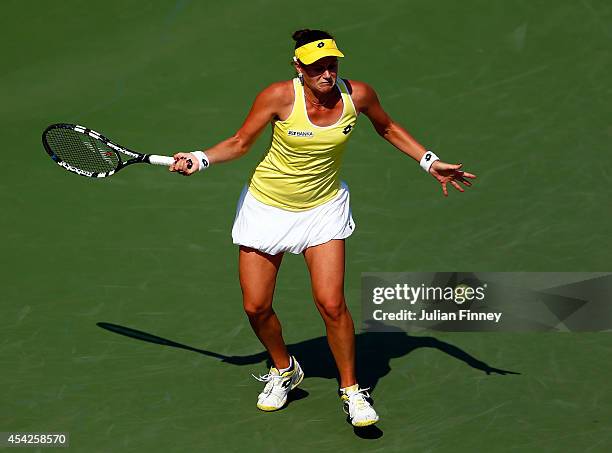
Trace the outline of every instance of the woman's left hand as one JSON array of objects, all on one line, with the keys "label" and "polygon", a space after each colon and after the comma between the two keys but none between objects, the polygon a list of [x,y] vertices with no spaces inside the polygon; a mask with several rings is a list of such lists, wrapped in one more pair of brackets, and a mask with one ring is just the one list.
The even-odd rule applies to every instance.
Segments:
[{"label": "woman's left hand", "polygon": [[476,175],[461,170],[462,164],[449,164],[438,160],[433,163],[430,169],[430,174],[438,180],[442,186],[444,196],[448,196],[447,184],[449,183],[455,187],[458,191],[462,192],[466,191],[459,184],[460,181],[464,186],[469,186],[473,185],[465,178],[474,179]]}]

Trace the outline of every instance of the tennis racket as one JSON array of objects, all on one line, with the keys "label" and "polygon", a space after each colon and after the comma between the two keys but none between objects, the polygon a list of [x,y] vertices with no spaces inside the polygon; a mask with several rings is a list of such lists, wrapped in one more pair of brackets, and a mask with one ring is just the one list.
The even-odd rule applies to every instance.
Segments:
[{"label": "tennis racket", "polygon": [[[85,177],[100,178],[107,177],[132,164],[143,163],[155,165],[171,166],[175,161],[173,157],[139,153],[123,147],[113,142],[94,130],[79,125],[59,123],[51,125],[44,130],[42,137],[42,142],[47,152],[55,163],[69,171]],[[188,165],[190,169],[192,164],[190,159]]]}]

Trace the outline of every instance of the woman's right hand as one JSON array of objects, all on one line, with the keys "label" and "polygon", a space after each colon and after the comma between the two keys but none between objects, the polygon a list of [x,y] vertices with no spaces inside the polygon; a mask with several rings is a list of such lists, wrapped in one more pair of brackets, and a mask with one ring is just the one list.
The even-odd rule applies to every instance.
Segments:
[{"label": "woman's right hand", "polygon": [[174,164],[169,167],[170,172],[177,172],[185,176],[189,176],[199,170],[199,163],[197,158],[191,153],[185,153],[181,152],[173,155],[175,160]]}]

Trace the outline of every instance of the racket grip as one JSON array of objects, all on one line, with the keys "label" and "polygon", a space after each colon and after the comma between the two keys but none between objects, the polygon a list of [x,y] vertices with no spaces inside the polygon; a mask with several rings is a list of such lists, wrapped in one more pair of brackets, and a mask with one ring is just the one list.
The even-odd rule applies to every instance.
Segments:
[{"label": "racket grip", "polygon": [[167,167],[171,166],[174,162],[174,158],[170,156],[153,155],[149,155],[148,157],[148,161],[150,164],[157,165],[167,166]]}]

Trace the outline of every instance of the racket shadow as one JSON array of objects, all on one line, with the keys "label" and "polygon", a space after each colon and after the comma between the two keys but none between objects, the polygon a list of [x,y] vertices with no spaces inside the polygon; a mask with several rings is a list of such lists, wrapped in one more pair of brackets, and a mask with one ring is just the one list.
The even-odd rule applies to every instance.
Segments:
[{"label": "racket shadow", "polygon": [[151,343],[167,346],[186,350],[199,353],[207,356],[223,360],[227,358],[227,356],[210,351],[196,348],[170,340],[145,332],[131,328],[115,324],[103,322],[99,322],[95,324],[101,328],[121,335]]}]

